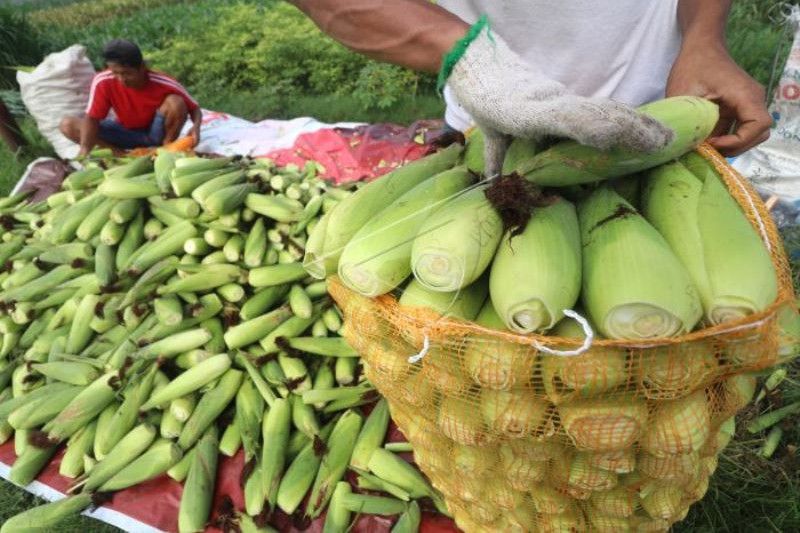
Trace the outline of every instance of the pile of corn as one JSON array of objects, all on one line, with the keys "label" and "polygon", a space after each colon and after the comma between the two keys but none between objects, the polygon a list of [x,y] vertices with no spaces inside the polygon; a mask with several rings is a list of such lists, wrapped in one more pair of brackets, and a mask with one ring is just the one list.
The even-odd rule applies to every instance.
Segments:
[{"label": "pile of corn", "polygon": [[[780,310],[777,328],[725,332],[723,327],[789,299],[790,282],[780,281],[769,250],[710,162],[693,151],[717,124],[717,106],[700,98],[673,98],[651,104],[641,110],[675,130],[675,139],[661,152],[643,155],[617,149],[605,153],[571,142],[560,142],[541,152],[531,143],[517,140],[510,147],[501,179],[482,181],[473,172],[482,170],[480,136],[470,138],[464,155],[454,146],[363,187],[326,214],[311,234],[304,261],[309,273],[319,278],[339,273],[330,290],[346,315],[345,335],[364,357],[366,374],[391,404],[393,417],[414,447],[416,461],[443,494],[458,525],[466,531],[667,531],[705,492],[719,454],[734,433],[733,415],[751,400],[757,380],[749,373],[798,355],[798,314],[793,307]],[[515,227],[503,211],[510,194],[530,194],[528,182],[542,189],[530,214]],[[594,348],[581,354],[587,332],[571,317],[577,307],[596,335]],[[716,325],[720,332],[676,343],[674,339]]]},{"label": "pile of corn", "polygon": [[[360,372],[358,355],[338,334],[342,326],[340,314],[326,294],[326,284],[309,278],[299,260],[320,217],[351,193],[328,185],[316,176],[317,166],[276,168],[271,162],[183,156],[164,151],[153,157],[95,162],[67,177],[62,190],[39,204],[28,203],[23,195],[0,199],[0,222],[2,226],[0,289],[0,443],[13,438],[17,455],[9,479],[23,487],[32,481],[59,450],[66,447],[59,474],[75,480],[67,499],[35,508],[4,522],[1,532],[54,529],[58,521],[91,505],[94,496],[124,489],[164,474],[184,483],[178,522],[180,532],[202,531],[210,519],[219,452],[232,457],[242,447],[247,465],[241,476],[247,510],[232,520],[244,531],[264,531],[274,509],[315,519],[329,506],[324,531],[346,531],[356,514],[401,515],[395,531],[416,531],[421,516],[416,499],[427,497],[442,505],[427,481],[394,451],[409,451],[407,446],[382,447],[390,419],[385,402],[379,402],[365,421],[358,406],[376,402],[378,394]],[[372,494],[358,494],[342,479],[349,468],[357,473],[358,486]]]}]

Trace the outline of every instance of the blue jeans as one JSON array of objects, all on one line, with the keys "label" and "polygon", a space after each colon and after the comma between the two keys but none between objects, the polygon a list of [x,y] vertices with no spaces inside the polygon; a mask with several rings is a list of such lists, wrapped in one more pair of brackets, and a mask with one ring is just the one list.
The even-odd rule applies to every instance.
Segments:
[{"label": "blue jeans", "polygon": [[100,121],[99,126],[99,138],[105,142],[120,148],[127,149],[142,147],[158,146],[162,145],[165,135],[165,118],[163,114],[157,112],[148,128],[138,129],[128,129],[115,120],[107,119]]}]

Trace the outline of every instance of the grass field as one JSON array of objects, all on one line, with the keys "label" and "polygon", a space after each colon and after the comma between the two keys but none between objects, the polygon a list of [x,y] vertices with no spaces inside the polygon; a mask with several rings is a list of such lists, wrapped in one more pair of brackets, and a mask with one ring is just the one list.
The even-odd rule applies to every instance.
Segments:
[{"label": "grass field", "polygon": [[[675,532],[800,532],[800,470],[796,456],[799,439],[798,420],[786,421],[783,442],[773,458],[768,461],[757,456],[763,435],[748,435],[740,422],[736,439],[723,456],[708,493],[703,501],[694,506],[686,520],[675,527]],[[228,1],[199,0],[195,2],[138,0],[100,0],[96,2],[69,0],[35,0],[26,3],[31,22],[43,25],[52,23],[48,46],[56,48],[80,41],[95,50],[111,36],[125,35],[156,49],[165,37],[187,31],[198,20],[214,21],[218,6],[232,3]],[[337,95],[304,95],[280,98],[267,89],[229,92],[209,91],[191,87],[206,107],[222,110],[253,120],[267,118],[287,118],[304,115],[330,122],[347,120],[408,123],[421,118],[439,118],[442,112],[442,102],[432,93],[406,97],[387,109],[366,109],[354,97]],[[765,86],[769,84],[776,52],[781,65],[788,47],[788,35],[780,29],[776,18],[781,2],[774,0],[737,0],[730,19],[728,31],[729,46],[736,60]],[[0,145],[0,195],[7,192],[32,158],[50,154],[50,150],[29,119],[22,119],[22,129],[32,144],[21,153],[13,154]],[[10,516],[35,505],[36,499],[9,484],[0,482],[0,523]],[[790,368],[790,377],[764,406],[800,400],[800,362]],[[71,532],[109,532],[118,530],[82,516],[68,522],[58,531]],[[790,251],[800,251],[800,228],[785,231],[785,244]],[[740,417],[742,422],[758,413],[752,409]],[[793,265],[796,277],[800,272],[800,265]]]}]

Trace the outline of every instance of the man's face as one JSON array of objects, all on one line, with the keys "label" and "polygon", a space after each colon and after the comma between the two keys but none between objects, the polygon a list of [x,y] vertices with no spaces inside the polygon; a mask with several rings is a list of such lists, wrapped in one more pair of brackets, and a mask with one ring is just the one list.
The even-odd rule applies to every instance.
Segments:
[{"label": "man's face", "polygon": [[108,63],[107,66],[114,76],[123,84],[128,87],[135,88],[141,88],[146,82],[146,70],[144,65],[137,67],[125,66],[115,63]]}]

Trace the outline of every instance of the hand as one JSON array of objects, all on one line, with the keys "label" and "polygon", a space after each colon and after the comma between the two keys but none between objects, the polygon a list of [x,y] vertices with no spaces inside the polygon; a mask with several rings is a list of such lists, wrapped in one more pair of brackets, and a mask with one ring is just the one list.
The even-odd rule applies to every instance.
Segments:
[{"label": "hand", "polygon": [[720,107],[720,119],[708,142],[726,156],[738,155],[768,139],[772,121],[765,104],[765,90],[735,63],[723,46],[706,46],[684,46],[673,65],[667,84],[667,96],[688,95],[701,96],[716,102]]},{"label": "hand", "polygon": [[485,174],[492,177],[500,171],[510,136],[536,139],[548,135],[572,138],[581,143],[603,149],[620,146],[643,152],[651,152],[662,148],[672,140],[674,132],[650,117],[640,114],[631,107],[606,99],[582,97],[568,93],[563,85],[547,77],[508,48],[500,36],[484,28],[470,44],[464,54],[455,65],[448,79],[448,83],[458,101],[471,115],[485,135]]},{"label": "hand", "polygon": [[79,151],[77,155],[77,159],[80,160],[85,158],[89,156],[91,149],[81,145]]}]

